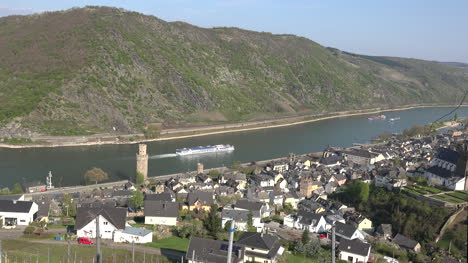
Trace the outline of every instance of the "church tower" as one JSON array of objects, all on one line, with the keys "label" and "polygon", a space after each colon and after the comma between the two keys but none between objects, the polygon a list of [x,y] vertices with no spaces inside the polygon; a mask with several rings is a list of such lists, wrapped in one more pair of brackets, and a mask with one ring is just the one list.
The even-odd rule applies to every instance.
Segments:
[{"label": "church tower", "polygon": [[147,145],[145,144],[139,144],[139,151],[136,156],[137,161],[136,166],[136,172],[144,175],[144,179],[146,180],[148,175],[148,162]]}]

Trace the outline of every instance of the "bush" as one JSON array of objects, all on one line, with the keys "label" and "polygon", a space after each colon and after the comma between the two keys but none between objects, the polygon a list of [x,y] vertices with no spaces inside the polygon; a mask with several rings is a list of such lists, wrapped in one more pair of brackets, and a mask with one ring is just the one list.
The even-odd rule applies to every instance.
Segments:
[{"label": "bush", "polygon": [[33,232],[34,234],[35,228],[34,226],[29,226],[24,229],[24,234],[31,235]]}]

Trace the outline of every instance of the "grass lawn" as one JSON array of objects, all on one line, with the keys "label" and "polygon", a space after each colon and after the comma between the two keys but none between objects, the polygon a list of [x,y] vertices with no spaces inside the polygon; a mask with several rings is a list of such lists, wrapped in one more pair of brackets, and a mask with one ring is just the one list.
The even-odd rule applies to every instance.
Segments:
[{"label": "grass lawn", "polygon": [[451,192],[447,194],[450,195],[450,196],[458,198],[468,202],[468,194],[461,192]]},{"label": "grass lawn", "polygon": [[168,238],[157,240],[150,243],[145,244],[145,246],[160,248],[170,249],[179,251],[186,252],[187,249],[189,244],[189,239],[176,237],[173,236]]},{"label": "grass lawn", "polygon": [[283,261],[279,261],[282,263],[323,263],[325,258],[327,263],[331,261],[331,254],[330,250],[328,250],[321,248],[318,254],[311,258],[307,258],[302,255],[298,254],[289,253],[289,251],[287,251],[283,252],[287,255]]},{"label": "grass lawn", "polygon": [[427,194],[427,192],[426,191],[422,191],[418,189],[416,189],[412,187],[404,187],[404,191],[405,190],[409,192],[414,194],[421,195]]},{"label": "grass lawn", "polygon": [[[36,258],[38,262],[48,262],[48,253],[50,257],[50,262],[67,262],[67,246],[62,243],[58,243],[55,245],[44,244],[33,242],[10,240],[4,240],[2,243],[2,249],[9,259],[8,262],[36,262]],[[106,248],[104,244],[102,251],[103,262],[125,262],[130,263],[132,260],[131,250],[114,249]],[[92,262],[95,257],[96,250],[95,246],[83,245],[71,246],[71,262],[73,262],[76,254],[76,262]],[[143,262],[143,253],[136,252],[135,254],[136,262]],[[168,262],[165,258],[154,255],[154,263],[158,259],[162,262]],[[146,261],[150,262],[151,255],[146,254]]]}]

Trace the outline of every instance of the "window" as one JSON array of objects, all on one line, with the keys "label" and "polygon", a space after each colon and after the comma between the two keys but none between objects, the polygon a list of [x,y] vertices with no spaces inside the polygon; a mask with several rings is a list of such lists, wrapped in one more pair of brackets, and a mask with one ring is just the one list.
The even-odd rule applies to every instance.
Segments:
[{"label": "window", "polygon": [[26,222],[26,220],[20,220],[20,222]]},{"label": "window", "polygon": [[108,225],[108,222],[103,222],[104,225]]},{"label": "window", "polygon": [[348,260],[349,262],[353,262],[353,257],[349,256],[348,255]]}]

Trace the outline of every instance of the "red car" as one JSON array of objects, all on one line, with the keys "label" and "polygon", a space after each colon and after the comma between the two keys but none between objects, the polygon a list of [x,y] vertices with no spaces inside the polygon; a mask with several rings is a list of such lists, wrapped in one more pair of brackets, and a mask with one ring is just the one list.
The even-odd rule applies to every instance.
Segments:
[{"label": "red car", "polygon": [[81,237],[79,238],[78,239],[78,243],[81,244],[89,244],[89,245],[93,244],[94,241],[86,237]]},{"label": "red car", "polygon": [[321,234],[320,237],[320,239],[323,239],[327,237],[327,235],[325,234]]}]

